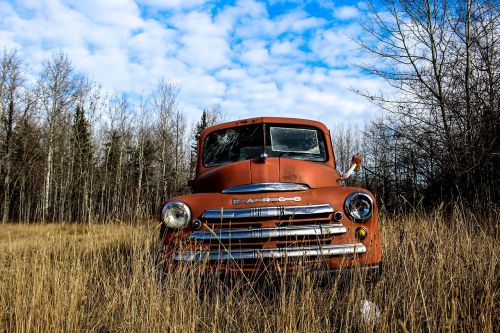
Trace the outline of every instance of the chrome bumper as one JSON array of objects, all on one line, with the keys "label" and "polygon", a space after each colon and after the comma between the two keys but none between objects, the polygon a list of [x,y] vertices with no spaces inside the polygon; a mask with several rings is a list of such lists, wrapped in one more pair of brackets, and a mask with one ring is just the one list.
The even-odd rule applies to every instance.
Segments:
[{"label": "chrome bumper", "polygon": [[339,235],[347,232],[347,228],[340,224],[326,224],[322,225],[311,225],[291,226],[287,226],[271,228],[255,228],[251,229],[247,228],[235,228],[210,231],[193,231],[190,238],[196,240],[237,240],[253,238],[259,238],[290,237],[311,236],[334,235]]},{"label": "chrome bumper", "polygon": [[175,253],[173,257],[174,261],[193,261],[216,260],[233,260],[250,259],[273,258],[303,257],[316,256],[333,256],[340,255],[361,254],[366,252],[366,247],[360,242],[355,244],[329,245],[318,247],[319,246],[309,247],[299,247],[260,249],[250,249],[228,250],[224,249],[207,251],[187,251],[179,253]]}]

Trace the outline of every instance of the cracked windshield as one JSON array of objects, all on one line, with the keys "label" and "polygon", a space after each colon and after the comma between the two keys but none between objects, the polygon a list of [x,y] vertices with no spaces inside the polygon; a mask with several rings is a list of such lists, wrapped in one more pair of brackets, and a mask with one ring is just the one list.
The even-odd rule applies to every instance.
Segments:
[{"label": "cracked windshield", "polygon": [[214,132],[208,135],[204,143],[203,164],[207,167],[221,165],[233,162],[258,158],[262,156],[265,150],[268,157],[281,157],[314,161],[325,161],[326,159],[324,138],[320,131],[312,127],[295,127],[288,125],[265,124],[265,138],[263,134],[264,128],[263,124],[257,124],[226,129]]}]

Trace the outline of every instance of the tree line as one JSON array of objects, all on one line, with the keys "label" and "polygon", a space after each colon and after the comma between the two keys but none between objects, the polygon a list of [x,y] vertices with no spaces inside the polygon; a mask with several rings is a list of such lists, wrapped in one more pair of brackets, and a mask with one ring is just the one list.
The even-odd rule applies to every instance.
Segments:
[{"label": "tree line", "polygon": [[[162,200],[188,191],[187,182],[192,172],[189,161],[192,142],[185,115],[177,106],[178,87],[163,79],[159,82],[153,91],[139,98],[131,98],[127,95],[105,94],[99,86],[76,72],[66,54],[58,52],[43,62],[41,72],[34,83],[27,82],[29,74],[15,50],[4,50],[0,58],[0,98],[1,122],[0,141],[2,154],[0,167],[1,209],[2,221],[77,221],[86,222],[148,218],[155,215]],[[220,113],[220,107],[204,110],[207,127]]]}]

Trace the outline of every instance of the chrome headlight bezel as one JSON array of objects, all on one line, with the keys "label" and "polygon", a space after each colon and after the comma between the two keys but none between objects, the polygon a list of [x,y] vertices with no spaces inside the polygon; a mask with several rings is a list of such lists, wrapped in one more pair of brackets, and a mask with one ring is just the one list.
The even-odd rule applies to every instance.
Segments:
[{"label": "chrome headlight bezel", "polygon": [[[344,205],[344,210],[348,217],[353,220],[359,222],[363,222],[367,220],[372,216],[374,208],[374,204],[372,199],[367,193],[361,192],[352,192],[346,199]],[[360,214],[359,211],[355,211],[353,204],[363,202],[369,208],[369,212],[364,214]]]},{"label": "chrome headlight bezel", "polygon": [[[191,210],[188,205],[183,202],[179,201],[171,201],[164,206],[162,210],[162,220],[168,228],[179,229],[185,228],[191,220]],[[181,218],[185,220],[180,223],[175,223],[170,219],[173,217],[168,215],[172,209],[181,209],[185,216]],[[179,218],[181,217],[176,217]]]}]

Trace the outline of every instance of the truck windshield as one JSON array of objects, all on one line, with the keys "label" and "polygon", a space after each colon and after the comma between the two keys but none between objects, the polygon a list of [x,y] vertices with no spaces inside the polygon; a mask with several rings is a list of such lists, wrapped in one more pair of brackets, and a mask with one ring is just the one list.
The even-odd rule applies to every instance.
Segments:
[{"label": "truck windshield", "polygon": [[[253,125],[243,126],[220,130],[209,134],[204,142],[203,157],[203,164],[207,167],[215,166],[245,160],[253,159],[261,157],[264,152],[270,157],[282,157],[296,159],[315,161],[326,161],[325,140],[321,131],[313,127],[282,124],[259,124]],[[265,127],[265,138],[263,134]]]}]

